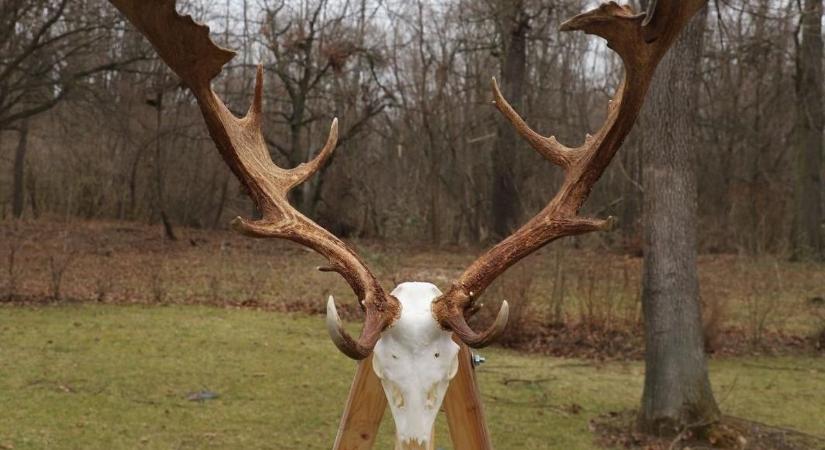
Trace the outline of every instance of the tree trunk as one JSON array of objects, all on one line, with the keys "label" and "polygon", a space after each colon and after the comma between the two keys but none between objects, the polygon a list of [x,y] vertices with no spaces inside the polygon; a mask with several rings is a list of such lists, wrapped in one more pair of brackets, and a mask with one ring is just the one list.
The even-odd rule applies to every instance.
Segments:
[{"label": "tree trunk", "polygon": [[29,122],[25,118],[20,125],[18,146],[16,147],[13,169],[13,196],[12,200],[13,208],[13,217],[18,219],[22,217],[25,204],[24,180],[25,176],[25,159],[28,147]]},{"label": "tree trunk", "polygon": [[621,227],[622,243],[626,251],[639,256],[640,244],[641,240],[639,234],[640,228],[639,224],[643,200],[643,193],[640,188],[642,181],[641,177],[640,150],[643,146],[638,135],[630,137],[624,146],[620,162],[622,166],[623,178],[621,183],[622,197],[621,209],[619,214]]},{"label": "tree trunk", "polygon": [[[429,187],[429,231],[431,244],[438,246],[441,240],[440,229],[440,181],[438,175],[438,170],[437,159],[431,155],[431,163],[429,171],[428,183]],[[432,137],[429,142],[433,142]]]},{"label": "tree trunk", "polygon": [[821,228],[823,219],[821,194],[822,188],[821,178],[823,143],[823,126],[825,122],[822,101],[823,70],[822,66],[823,52],[822,25],[823,0],[805,0],[801,20],[801,29],[802,39],[797,51],[796,97],[797,113],[795,131],[796,162],[795,169],[796,178],[795,189],[794,214],[792,229],[793,260],[822,260],[825,255]]},{"label": "tree trunk", "polygon": [[644,388],[638,424],[640,431],[661,436],[673,436],[688,427],[708,425],[718,420],[720,413],[711,389],[704,350],[697,270],[697,184],[695,168],[697,144],[692,126],[695,122],[704,27],[707,13],[703,11],[695,19],[661,64],[649,95],[648,105],[643,112],[645,165],[643,178],[644,188],[644,245],[643,304],[646,344],[645,361],[646,367]]},{"label": "tree trunk", "polygon": [[[516,184],[517,154],[516,148],[520,143],[512,126],[504,121],[498,121],[497,137],[493,153],[492,208],[493,238],[500,239],[509,235],[517,226],[522,214],[522,209]],[[502,65],[502,92],[516,110],[523,111],[524,86],[526,82],[526,41],[529,28],[529,20],[525,13],[522,1],[505,0],[502,4],[503,13],[501,28],[504,49]]]},{"label": "tree trunk", "polygon": [[219,197],[218,203],[214,217],[212,223],[212,228],[218,228],[221,219],[223,215],[228,194],[229,180],[230,180],[228,175],[224,175],[224,180],[221,187]]},{"label": "tree trunk", "polygon": [[32,214],[34,219],[40,219],[40,214],[39,203],[37,197],[37,182],[36,177],[30,167],[30,168],[26,177],[26,190],[28,191]]},{"label": "tree trunk", "polygon": [[156,190],[155,195],[157,205],[163,226],[165,237],[172,241],[176,241],[177,237],[174,232],[173,226],[166,212],[164,189],[165,181],[165,173],[163,169],[163,151],[161,131],[162,127],[164,92],[162,88],[158,92],[155,99],[156,105],[156,124],[155,157],[154,165],[155,173],[155,186]]},{"label": "tree trunk", "polygon": [[[289,163],[292,167],[296,167],[302,163],[308,161],[305,157],[305,150],[302,149],[301,142],[301,137],[303,129],[304,113],[303,98],[293,99],[292,112],[289,123]],[[308,193],[305,186],[309,183],[305,183],[292,190],[289,194],[290,203],[294,205],[300,211],[306,215],[306,198]]]}]

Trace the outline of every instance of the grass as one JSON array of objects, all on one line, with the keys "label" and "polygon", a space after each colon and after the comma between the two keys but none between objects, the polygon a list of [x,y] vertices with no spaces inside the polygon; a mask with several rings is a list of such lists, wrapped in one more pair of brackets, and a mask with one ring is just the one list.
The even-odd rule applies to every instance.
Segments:
[{"label": "grass", "polygon": [[[0,449],[318,449],[331,447],[355,365],[337,352],[326,336],[322,318],[195,306],[130,306],[84,305],[40,308],[0,307]],[[496,449],[595,449],[587,421],[599,414],[636,407],[641,392],[642,364],[637,362],[600,363],[525,355],[499,349],[483,351],[489,361],[478,372],[494,444]],[[713,385],[726,413],[825,437],[823,393],[825,386],[825,358],[741,358],[711,362]],[[377,448],[391,448],[392,424],[387,413]],[[219,399],[202,402],[187,401],[188,394],[206,389],[220,393]],[[443,417],[436,432],[440,447],[449,448]]]}]

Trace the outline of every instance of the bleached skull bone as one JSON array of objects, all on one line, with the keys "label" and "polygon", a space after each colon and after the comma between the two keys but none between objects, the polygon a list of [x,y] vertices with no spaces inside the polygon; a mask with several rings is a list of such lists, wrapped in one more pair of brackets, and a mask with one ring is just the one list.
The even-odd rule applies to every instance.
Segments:
[{"label": "bleached skull bone", "polygon": [[383,386],[395,423],[398,442],[404,445],[418,444],[425,449],[431,436],[434,422],[443,400],[450,381],[457,372],[459,346],[451,339],[451,333],[440,327],[431,310],[431,304],[441,293],[437,287],[428,283],[402,283],[391,293],[400,301],[401,311],[399,319],[384,332],[374,348],[373,357],[373,367]]},{"label": "bleached skull bone", "polygon": [[[428,448],[435,420],[451,380],[457,373],[459,346],[451,339],[451,332],[443,329],[436,320],[431,309],[432,302],[442,294],[436,286],[429,283],[410,282],[400,284],[390,293],[399,301],[401,309],[398,319],[383,332],[373,350],[373,368],[381,383],[387,398],[395,424],[397,442],[404,448]],[[334,309],[334,300],[330,297],[328,308]]]}]

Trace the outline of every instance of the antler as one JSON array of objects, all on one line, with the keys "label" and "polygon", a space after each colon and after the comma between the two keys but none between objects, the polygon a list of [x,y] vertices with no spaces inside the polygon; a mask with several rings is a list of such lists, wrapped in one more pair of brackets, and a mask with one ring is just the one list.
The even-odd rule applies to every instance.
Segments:
[{"label": "antler", "polygon": [[620,6],[612,1],[569,20],[561,26],[562,31],[580,30],[606,39],[609,47],[621,56],[625,69],[624,80],[609,105],[605,123],[595,136],[588,135],[580,147],[570,148],[559,143],[555,137],[544,137],[532,130],[503,97],[494,79],[493,84],[494,104],[522,137],[540,154],[565,171],[564,182],[557,194],[542,211],[510,236],[489,250],[470,265],[445,294],[436,301],[433,310],[442,326],[452,330],[470,347],[482,347],[490,343],[506,326],[508,306],[504,301],[495,323],[483,333],[476,333],[466,324],[465,315],[473,306],[474,300],[501,274],[521,259],[558,238],[613,228],[613,221],[580,217],[578,213],[594,185],[601,176],[635,123],[657,66],[681,31],[707,1],[703,0],[659,0],[654,2],[648,14],[635,14],[630,6]]},{"label": "antler", "polygon": [[273,163],[261,132],[263,76],[262,67],[258,67],[253,103],[244,118],[235,117],[211,88],[211,82],[234,55],[232,51],[219,47],[210,40],[208,27],[198,24],[189,16],[183,17],[176,12],[174,0],[110,0],[153,45],[161,57],[194,93],[212,138],[227,165],[246,188],[262,215],[262,219],[251,221],[238,217],[233,222],[233,228],[248,236],[263,238],[283,238],[308,247],[328,258],[330,265],[320,270],[338,272],[352,288],[365,311],[365,324],[357,341],[345,332],[332,300],[328,303],[327,318],[328,330],[335,345],[345,354],[355,359],[362,359],[370,354],[382,331],[396,320],[399,313],[398,301],[385,293],[375,277],[353,250],[342,241],[303,215],[289,204],[287,197],[289,192],[315,174],[331,156],[337,143],[338,133],[337,118],[333,122],[326,144],[313,160],[292,169],[283,169]]}]

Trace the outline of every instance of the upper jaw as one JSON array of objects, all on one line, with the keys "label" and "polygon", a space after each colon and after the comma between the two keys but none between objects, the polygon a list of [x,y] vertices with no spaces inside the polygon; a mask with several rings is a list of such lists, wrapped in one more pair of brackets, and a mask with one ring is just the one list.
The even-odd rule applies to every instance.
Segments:
[{"label": "upper jaw", "polygon": [[408,438],[403,440],[397,439],[396,443],[395,450],[430,450],[433,448],[430,444],[431,439],[425,440],[424,441],[414,438]]}]

